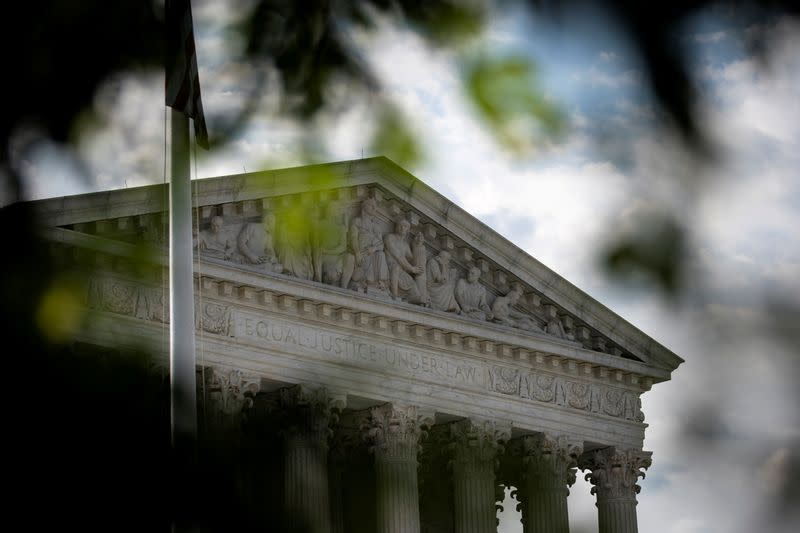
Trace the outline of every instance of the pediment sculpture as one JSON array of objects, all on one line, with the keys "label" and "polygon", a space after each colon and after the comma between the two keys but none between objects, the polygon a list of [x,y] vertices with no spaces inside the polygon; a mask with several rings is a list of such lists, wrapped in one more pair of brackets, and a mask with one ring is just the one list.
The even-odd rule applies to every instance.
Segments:
[{"label": "pediment sculpture", "polygon": [[375,196],[366,195],[356,207],[340,202],[327,202],[286,218],[265,207],[259,219],[245,219],[216,215],[209,218],[208,227],[197,233],[195,245],[201,256],[247,266],[268,273],[277,273],[455,314],[478,321],[494,323],[526,331],[542,332],[570,340],[556,315],[538,319],[518,306],[525,291],[520,283],[515,283],[503,293],[492,293],[481,281],[482,269],[471,261],[459,268],[448,249],[436,249],[421,227],[415,227],[407,216],[386,215]]}]

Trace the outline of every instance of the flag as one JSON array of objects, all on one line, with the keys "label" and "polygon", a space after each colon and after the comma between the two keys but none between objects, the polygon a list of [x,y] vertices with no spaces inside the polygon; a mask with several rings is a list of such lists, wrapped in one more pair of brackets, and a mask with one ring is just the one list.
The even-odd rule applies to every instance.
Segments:
[{"label": "flag", "polygon": [[166,75],[165,104],[183,113],[194,120],[195,137],[198,144],[204,148],[209,148],[207,131],[203,112],[193,30],[193,26],[190,0],[166,0],[165,8],[166,30]]}]

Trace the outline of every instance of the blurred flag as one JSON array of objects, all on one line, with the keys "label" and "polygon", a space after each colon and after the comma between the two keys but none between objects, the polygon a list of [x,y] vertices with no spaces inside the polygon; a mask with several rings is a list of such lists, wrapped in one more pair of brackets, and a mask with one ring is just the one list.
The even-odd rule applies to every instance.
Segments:
[{"label": "blurred flag", "polygon": [[165,8],[166,28],[166,80],[165,101],[166,105],[182,112],[194,120],[196,142],[204,148],[209,149],[208,137],[202,105],[195,47],[190,0],[166,0]]}]

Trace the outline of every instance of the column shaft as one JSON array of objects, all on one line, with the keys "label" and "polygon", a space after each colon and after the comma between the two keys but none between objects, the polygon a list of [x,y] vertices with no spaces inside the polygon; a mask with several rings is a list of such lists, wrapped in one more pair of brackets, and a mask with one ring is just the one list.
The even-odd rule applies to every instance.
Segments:
[{"label": "column shaft", "polygon": [[284,524],[287,531],[293,533],[331,533],[331,520],[328,471],[328,439],[331,432],[329,426],[336,417],[334,413],[344,406],[344,397],[331,395],[324,389],[299,385],[280,390],[280,402],[281,414],[284,418],[284,510]]},{"label": "column shaft", "polygon": [[524,506],[523,521],[525,533],[569,533],[569,521],[567,499],[569,492],[568,487],[574,484],[577,458],[582,451],[582,445],[574,442],[570,442],[565,438],[541,434],[523,438],[523,454],[524,476],[522,493]]},{"label": "column shaft", "polygon": [[454,492],[454,524],[456,533],[495,533],[497,525],[495,505],[496,497],[495,466],[497,454],[502,448],[501,443],[510,438],[510,424],[486,420],[465,419],[451,424],[450,430]]},{"label": "column shaft", "polygon": [[377,504],[377,513],[378,531],[382,533],[418,533],[420,529],[417,466],[416,460],[394,460],[376,456],[376,476],[378,497]]},{"label": "column shaft", "polygon": [[599,533],[637,533],[638,529],[636,510],[637,500],[598,500],[597,504],[598,510]]},{"label": "column shaft", "polygon": [[422,415],[415,406],[404,406],[391,404],[384,405],[370,409],[369,419],[364,424],[368,437],[372,442],[372,450],[375,456],[377,512],[377,533],[420,533],[420,524],[418,477],[417,471],[419,443],[423,433],[423,427],[428,426],[432,423],[432,415]]},{"label": "column shaft", "polygon": [[454,520],[456,533],[488,533],[496,531],[495,493],[494,486],[494,475],[490,470],[487,475],[477,475],[467,472],[458,472],[458,468],[454,466]]},{"label": "column shaft", "polygon": [[327,454],[326,447],[302,435],[290,435],[285,438],[285,459],[284,496],[287,530],[291,532],[329,533],[331,529],[328,487]]},{"label": "column shaft", "polygon": [[524,526],[525,533],[569,533],[569,525],[566,490],[562,489],[528,491],[525,504],[526,508]]}]

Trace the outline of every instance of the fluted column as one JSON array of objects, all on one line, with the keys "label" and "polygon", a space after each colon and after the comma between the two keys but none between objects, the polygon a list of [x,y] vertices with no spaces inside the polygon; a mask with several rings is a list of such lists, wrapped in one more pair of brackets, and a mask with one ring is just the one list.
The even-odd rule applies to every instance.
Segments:
[{"label": "fluted column", "polygon": [[294,533],[331,533],[331,522],[327,454],[330,432],[329,426],[336,418],[335,410],[344,408],[344,397],[333,395],[323,388],[312,388],[305,385],[297,385],[280,391],[280,405],[284,422],[283,434],[284,442],[284,503],[286,531]]},{"label": "fluted column", "polygon": [[619,451],[611,447],[588,454],[581,459],[581,468],[591,470],[585,477],[593,485],[591,492],[597,496],[596,505],[598,509],[599,533],[638,533],[636,509],[637,502],[636,496],[641,490],[637,482],[639,477],[645,478],[642,470],[650,467],[652,453],[637,450]]},{"label": "fluted column", "polygon": [[510,439],[510,424],[499,423],[492,421],[478,421],[467,419],[450,424],[450,430],[454,495],[454,524],[456,533],[495,533],[497,528],[495,504],[496,496],[495,471],[498,453],[502,452],[502,443]]},{"label": "fluted column", "polygon": [[420,524],[417,461],[420,440],[424,435],[424,428],[433,424],[432,413],[422,413],[416,406],[404,406],[396,404],[386,404],[370,409],[369,417],[364,426],[375,458],[377,501],[377,533],[420,533]]},{"label": "fluted column", "polygon": [[569,533],[569,521],[567,503],[569,488],[575,481],[577,460],[582,451],[582,445],[568,440],[564,437],[555,437],[544,434],[523,437],[521,450],[523,471],[522,486],[518,493],[523,505],[523,524],[525,533]]}]

